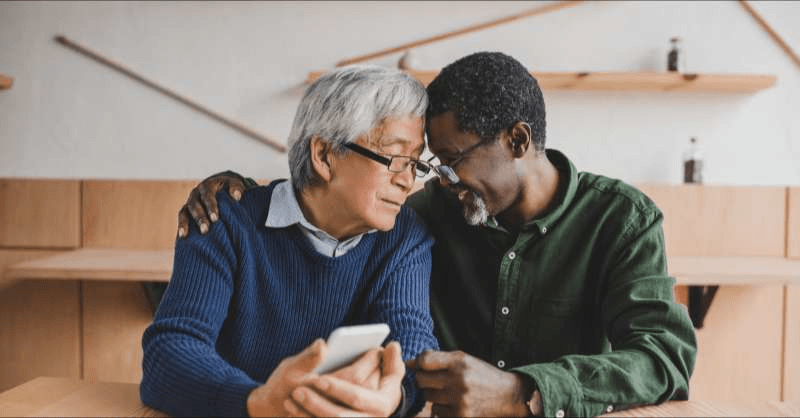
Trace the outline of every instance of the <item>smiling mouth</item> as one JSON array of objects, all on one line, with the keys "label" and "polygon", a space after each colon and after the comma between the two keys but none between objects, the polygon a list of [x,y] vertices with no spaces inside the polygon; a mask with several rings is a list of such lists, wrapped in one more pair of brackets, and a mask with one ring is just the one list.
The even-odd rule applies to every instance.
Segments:
[{"label": "smiling mouth", "polygon": [[402,203],[399,203],[392,201],[384,199],[380,199],[384,202],[390,205],[398,207],[398,208],[402,206]]}]

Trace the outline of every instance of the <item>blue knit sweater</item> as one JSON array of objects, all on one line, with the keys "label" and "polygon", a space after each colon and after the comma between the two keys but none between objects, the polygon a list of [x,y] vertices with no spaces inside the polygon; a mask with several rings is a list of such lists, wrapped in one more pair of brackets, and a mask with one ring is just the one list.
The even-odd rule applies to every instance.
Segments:
[{"label": "blue knit sweater", "polygon": [[[265,382],[281,360],[302,350],[317,338],[326,338],[334,328],[344,325],[385,322],[391,327],[390,339],[401,343],[404,360],[415,357],[421,350],[438,348],[429,311],[429,281],[432,239],[421,220],[407,207],[402,208],[391,231],[366,234],[358,245],[340,257],[332,258],[318,253],[297,226],[273,229],[264,226],[275,181],[269,186],[249,188],[238,205],[230,200],[226,191],[217,194],[220,216],[207,235],[201,235],[193,225],[188,238],[176,240],[173,274],[153,322],[143,335],[144,360],[140,396],[145,404],[173,415],[247,416],[246,399],[252,390]],[[403,382],[407,396],[417,410],[421,406],[422,397],[410,373]]]}]

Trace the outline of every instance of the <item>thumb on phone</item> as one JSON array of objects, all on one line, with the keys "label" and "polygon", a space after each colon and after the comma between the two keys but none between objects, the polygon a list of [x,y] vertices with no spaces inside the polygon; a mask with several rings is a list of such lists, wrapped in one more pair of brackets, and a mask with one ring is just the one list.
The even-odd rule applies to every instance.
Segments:
[{"label": "thumb on phone", "polygon": [[301,352],[291,357],[287,358],[287,365],[290,369],[301,372],[309,373],[318,365],[323,361],[326,355],[328,347],[324,340],[320,339],[316,339],[313,343],[308,346]]}]

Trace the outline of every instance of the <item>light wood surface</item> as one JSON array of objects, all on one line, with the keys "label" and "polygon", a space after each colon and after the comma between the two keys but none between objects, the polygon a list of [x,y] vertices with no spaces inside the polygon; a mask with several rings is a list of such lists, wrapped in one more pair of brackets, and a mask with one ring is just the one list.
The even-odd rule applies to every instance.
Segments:
[{"label": "light wood surface", "polygon": [[672,256],[667,258],[669,274],[675,277],[679,285],[739,285],[800,284],[800,260],[796,260],[774,257],[713,257],[691,256]]},{"label": "light wood surface", "polygon": [[40,416],[61,417],[163,417],[167,415],[145,406],[140,401],[137,384],[127,383],[93,382],[80,380],[49,377],[39,377],[13,389],[0,394],[0,416],[9,417],[36,417]]},{"label": "light wood surface", "polygon": [[0,182],[0,247],[31,248],[74,248],[80,246],[80,180],[48,180],[9,178],[2,178]]},{"label": "light wood surface", "polygon": [[177,218],[179,210],[185,202],[191,189],[199,182],[195,180],[176,181],[121,180],[84,180],[83,185],[83,247],[148,249],[149,250],[173,248],[177,230]]},{"label": "light wood surface", "polygon": [[[0,416],[51,416],[55,417],[76,416],[92,417],[96,416],[117,417],[164,417],[168,415],[143,405],[140,401],[137,384],[101,382],[92,382],[81,380],[46,377],[40,377],[0,394]],[[672,401],[656,406],[649,406],[614,412],[604,415],[610,417],[667,416],[707,417],[722,416],[796,416],[800,413],[800,402],[776,402],[742,399],[734,401]]]},{"label": "light wood surface", "polygon": [[153,321],[153,313],[142,286],[138,283],[84,282],[83,303],[84,379],[91,380],[137,383],[141,381],[143,356],[141,341],[144,330]]},{"label": "light wood surface", "polygon": [[786,313],[784,325],[785,339],[783,356],[784,360],[783,391],[783,400],[795,401],[800,402],[800,286],[786,286]]},{"label": "light wood surface", "polygon": [[[172,249],[152,251],[148,250],[81,248],[76,250],[50,253],[45,252],[33,259],[14,263],[8,266],[5,274],[6,280],[36,279],[117,281],[149,281],[168,282],[171,274],[174,255]],[[668,258],[669,273],[676,277],[679,285],[745,285],[800,284],[800,260],[772,257],[723,257],[675,256]]]},{"label": "light wood surface", "polygon": [[[618,90],[629,91],[649,91],[714,92],[723,93],[744,92],[754,92],[771,87],[776,83],[777,77],[773,75],[759,74],[682,74],[671,72],[531,72],[543,90],[588,90],[613,91]],[[423,84],[427,86],[438,74],[439,70],[408,70],[408,72]],[[311,83],[327,71],[323,70],[309,73],[306,82]]]},{"label": "light wood surface", "polygon": [[800,259],[800,187],[788,187],[787,206],[787,231],[786,240],[787,246],[786,251],[787,257],[795,259]]},{"label": "light wood surface", "polygon": [[750,399],[777,401],[781,400],[783,314],[783,285],[766,286],[724,286],[720,287],[706,316],[703,328],[696,331],[698,351],[694,372],[690,384],[690,400],[716,400],[731,401]]},{"label": "light wood surface", "polygon": [[10,89],[13,85],[13,78],[9,76],[1,74],[0,75],[0,90]]},{"label": "light wood surface", "polygon": [[0,390],[5,390],[42,374],[79,378],[81,374],[81,351],[80,306],[79,301],[80,283],[74,282],[24,281],[6,287],[0,291]]},{"label": "light wood surface", "polygon": [[704,256],[785,257],[786,197],[786,187],[701,186],[697,185],[638,185],[658,206],[664,214],[664,230],[668,258],[678,256]]},{"label": "light wood surface", "polygon": [[53,256],[26,261],[9,266],[6,272],[6,277],[14,279],[92,280],[111,281],[149,281],[168,282],[171,274],[174,251],[172,249],[162,250],[99,249],[94,248],[83,248],[62,253]]},{"label": "light wood surface", "polygon": [[671,401],[660,405],[643,407],[604,414],[603,417],[795,417],[800,415],[800,403],[796,403],[772,401],[749,400],[745,398],[734,401]]}]

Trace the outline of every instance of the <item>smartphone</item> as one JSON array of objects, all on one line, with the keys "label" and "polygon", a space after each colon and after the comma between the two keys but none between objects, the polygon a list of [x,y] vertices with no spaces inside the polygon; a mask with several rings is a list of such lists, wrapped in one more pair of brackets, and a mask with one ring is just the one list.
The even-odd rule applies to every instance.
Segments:
[{"label": "smartphone", "polygon": [[314,369],[314,373],[322,374],[331,372],[336,370],[351,363],[368,350],[380,346],[389,334],[390,330],[389,326],[383,322],[379,324],[374,324],[339,327],[332,332],[327,340],[328,349],[325,359]]}]

